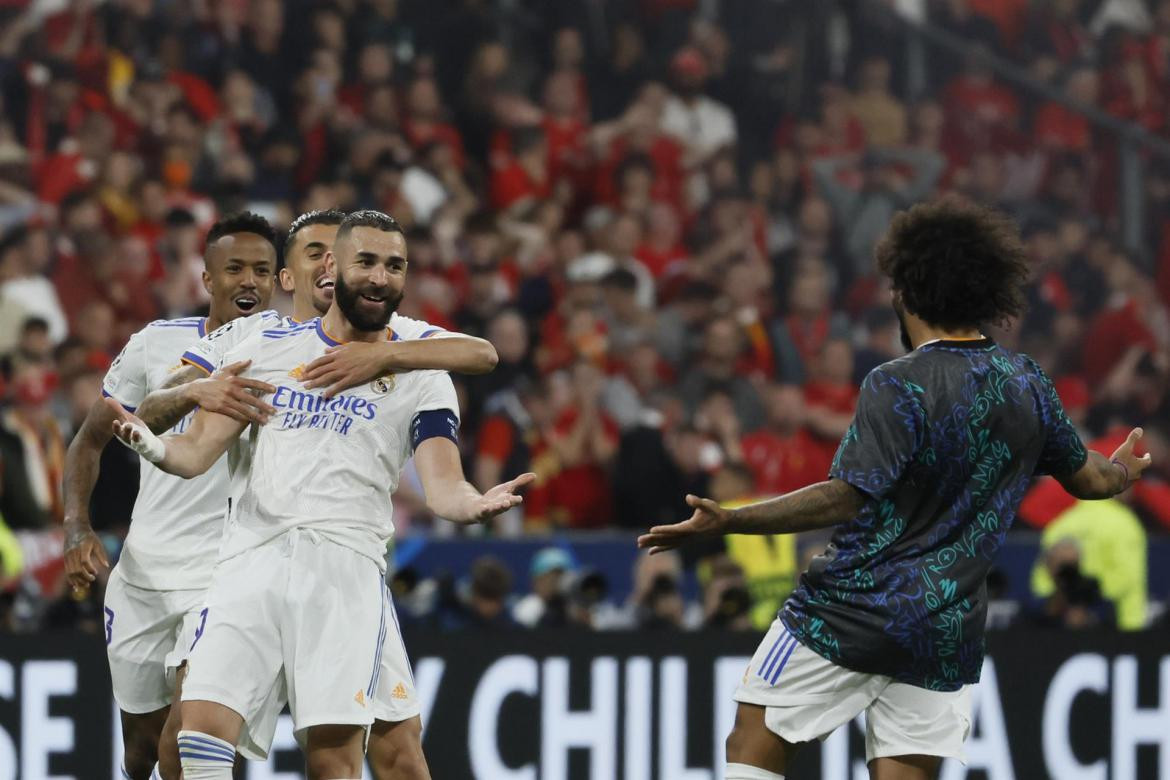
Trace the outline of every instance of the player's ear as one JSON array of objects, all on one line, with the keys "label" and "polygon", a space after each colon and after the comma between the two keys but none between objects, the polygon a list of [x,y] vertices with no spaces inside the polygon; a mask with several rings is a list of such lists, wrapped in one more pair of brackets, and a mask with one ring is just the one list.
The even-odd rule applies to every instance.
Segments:
[{"label": "player's ear", "polygon": [[336,279],[336,258],[332,250],[327,250],[324,259],[326,276]]},{"label": "player's ear", "polygon": [[286,292],[291,293],[295,291],[295,284],[292,276],[287,267],[280,269],[278,276],[281,288]]},{"label": "player's ear", "polygon": [[201,275],[204,288],[208,295],[212,295],[213,291],[212,278],[211,276],[205,267]]}]

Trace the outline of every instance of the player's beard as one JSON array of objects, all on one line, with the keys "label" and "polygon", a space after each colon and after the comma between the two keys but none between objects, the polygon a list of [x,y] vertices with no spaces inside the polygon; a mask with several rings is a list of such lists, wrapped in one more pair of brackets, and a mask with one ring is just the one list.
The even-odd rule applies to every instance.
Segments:
[{"label": "player's beard", "polygon": [[911,352],[914,348],[906,324],[904,307],[899,296],[895,296],[892,302],[892,305],[898,319],[900,330],[900,340],[902,345],[907,352]]},{"label": "player's beard", "polygon": [[[400,291],[396,294],[392,292],[387,293],[389,297],[383,302],[375,314],[363,309],[360,300],[361,291],[348,286],[340,274],[334,279],[334,298],[339,308],[350,324],[358,331],[371,332],[384,329],[401,302],[404,294]],[[368,300],[364,305],[369,306]]]}]

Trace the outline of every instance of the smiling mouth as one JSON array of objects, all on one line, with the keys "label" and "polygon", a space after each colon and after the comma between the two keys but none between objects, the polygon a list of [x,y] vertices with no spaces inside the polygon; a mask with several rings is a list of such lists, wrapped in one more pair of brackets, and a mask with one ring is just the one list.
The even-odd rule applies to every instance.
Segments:
[{"label": "smiling mouth", "polygon": [[364,294],[359,294],[362,299],[372,303],[378,304],[385,303],[388,299],[387,295],[376,296],[362,293]]},{"label": "smiling mouth", "polygon": [[242,295],[233,299],[234,304],[241,312],[248,313],[258,307],[259,303],[258,297],[251,295]]},{"label": "smiling mouth", "polygon": [[334,282],[331,278],[323,276],[317,280],[315,285],[317,289],[328,290],[334,289]]}]

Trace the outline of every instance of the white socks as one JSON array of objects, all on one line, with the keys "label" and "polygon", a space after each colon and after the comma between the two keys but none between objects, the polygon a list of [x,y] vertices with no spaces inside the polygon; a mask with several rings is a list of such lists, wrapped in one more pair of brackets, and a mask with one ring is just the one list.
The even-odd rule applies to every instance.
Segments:
[{"label": "white socks", "polygon": [[183,730],[178,733],[178,745],[184,780],[232,780],[232,774],[235,757],[235,746],[226,741],[200,732]]},{"label": "white socks", "polygon": [[784,776],[756,767],[748,765],[736,763],[727,763],[724,776],[725,780],[784,780]]}]

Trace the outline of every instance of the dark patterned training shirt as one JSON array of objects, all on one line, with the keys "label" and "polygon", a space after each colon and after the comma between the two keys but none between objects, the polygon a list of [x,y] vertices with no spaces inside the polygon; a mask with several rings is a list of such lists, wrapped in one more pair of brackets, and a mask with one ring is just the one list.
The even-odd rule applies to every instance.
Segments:
[{"label": "dark patterned training shirt", "polygon": [[841,443],[829,474],[861,490],[869,498],[856,518],[838,527],[825,554],[816,558],[779,615],[789,630],[807,646],[840,666],[931,689],[953,690],[978,680],[983,659],[986,604],[985,579],[1034,474],[1066,475],[1080,469],[1088,456],[1049,379],[1032,359],[985,340],[933,342],[873,370],[864,381],[854,420]]}]

